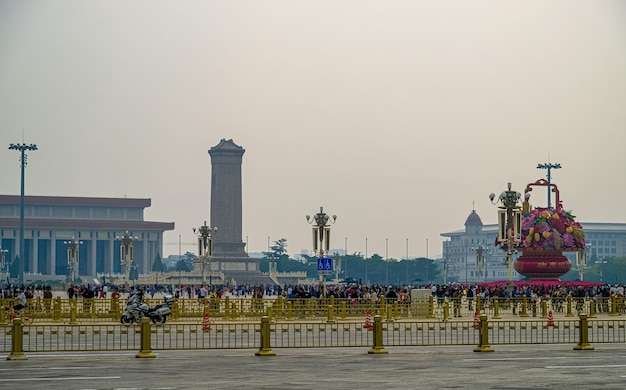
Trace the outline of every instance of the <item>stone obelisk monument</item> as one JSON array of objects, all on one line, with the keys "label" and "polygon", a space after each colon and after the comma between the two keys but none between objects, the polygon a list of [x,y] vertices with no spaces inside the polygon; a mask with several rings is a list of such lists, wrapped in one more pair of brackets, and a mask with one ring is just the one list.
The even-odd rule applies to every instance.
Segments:
[{"label": "stone obelisk monument", "polygon": [[245,244],[242,240],[242,186],[241,173],[242,159],[245,149],[230,140],[222,139],[219,144],[211,148],[208,152],[211,158],[212,169],[211,178],[211,203],[210,212],[211,226],[219,229],[213,237],[213,247],[212,260],[209,265],[211,270],[219,271],[242,282],[250,277],[257,278],[262,275],[259,271],[259,259],[250,258],[244,249]]}]

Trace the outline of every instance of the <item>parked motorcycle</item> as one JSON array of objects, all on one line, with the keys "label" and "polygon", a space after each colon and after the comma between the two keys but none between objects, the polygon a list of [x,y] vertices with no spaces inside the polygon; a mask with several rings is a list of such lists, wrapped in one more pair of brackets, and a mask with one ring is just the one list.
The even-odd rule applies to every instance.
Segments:
[{"label": "parked motorcycle", "polygon": [[171,307],[174,301],[173,296],[169,295],[164,297],[164,302],[151,308],[141,299],[141,296],[135,295],[128,299],[125,312],[122,315],[120,321],[123,324],[139,323],[144,316],[148,317],[154,323],[165,323],[169,314],[171,314]]}]

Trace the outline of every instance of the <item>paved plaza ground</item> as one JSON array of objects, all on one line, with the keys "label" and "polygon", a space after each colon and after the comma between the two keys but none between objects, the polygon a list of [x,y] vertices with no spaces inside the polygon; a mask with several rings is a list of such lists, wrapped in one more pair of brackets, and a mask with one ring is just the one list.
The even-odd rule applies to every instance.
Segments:
[{"label": "paved plaza ground", "polygon": [[594,351],[574,351],[571,345],[526,345],[496,346],[493,353],[474,353],[472,347],[416,347],[388,348],[389,355],[368,355],[367,348],[275,349],[276,357],[256,357],[253,350],[155,351],[158,357],[151,359],[137,359],[134,352],[110,353],[52,353],[28,354],[27,361],[6,361],[6,355],[0,355],[0,388],[7,389],[155,389],[436,389],[626,389],[626,344],[599,344]]}]

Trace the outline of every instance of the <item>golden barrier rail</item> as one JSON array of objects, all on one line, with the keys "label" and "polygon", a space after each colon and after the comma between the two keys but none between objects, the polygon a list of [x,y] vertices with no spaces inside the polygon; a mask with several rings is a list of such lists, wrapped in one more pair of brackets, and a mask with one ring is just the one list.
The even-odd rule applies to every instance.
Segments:
[{"label": "golden barrier rail", "polygon": [[[300,320],[324,320],[331,317],[341,320],[363,320],[369,310],[372,315],[379,313],[384,321],[434,318],[446,320],[449,316],[471,319],[476,314],[484,314],[496,319],[506,316],[545,318],[552,312],[553,317],[574,317],[584,313],[591,318],[602,316],[621,316],[625,311],[622,297],[613,296],[609,298],[588,299],[569,297],[564,298],[536,299],[532,298],[444,299],[435,298],[403,301],[389,301],[382,298],[374,300],[370,299],[300,298],[288,299],[283,297],[258,299],[229,297],[202,299],[181,298],[176,300],[172,308],[171,320],[202,320],[207,312],[211,319],[259,321],[262,316],[270,314],[273,319]],[[34,299],[29,301],[28,311],[32,317],[46,321],[80,323],[91,322],[118,321],[126,305],[126,299],[68,299],[56,298],[51,300],[45,299]],[[10,319],[8,310],[0,310],[0,324],[7,324]],[[12,308],[12,301],[5,299],[0,301],[1,307]],[[145,299],[150,306],[161,303],[162,299]]]}]

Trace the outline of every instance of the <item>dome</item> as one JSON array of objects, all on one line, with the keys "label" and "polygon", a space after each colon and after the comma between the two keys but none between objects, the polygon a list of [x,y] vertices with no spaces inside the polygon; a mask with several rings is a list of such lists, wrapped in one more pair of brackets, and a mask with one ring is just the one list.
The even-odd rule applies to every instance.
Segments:
[{"label": "dome", "polygon": [[473,210],[467,218],[465,224],[466,228],[468,226],[481,226],[482,228],[483,224],[482,221],[478,214]]}]

